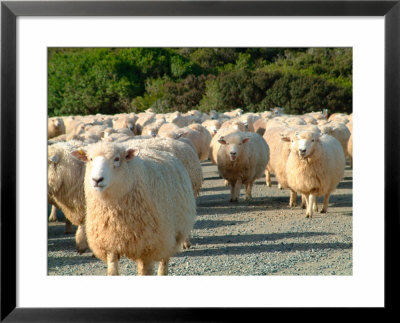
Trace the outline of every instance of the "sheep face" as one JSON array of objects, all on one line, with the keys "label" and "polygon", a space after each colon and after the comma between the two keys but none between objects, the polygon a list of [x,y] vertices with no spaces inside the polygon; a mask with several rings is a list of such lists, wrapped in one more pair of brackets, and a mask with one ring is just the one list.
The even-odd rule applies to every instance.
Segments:
[{"label": "sheep face", "polygon": [[291,151],[297,154],[300,159],[304,159],[310,156],[313,152],[315,148],[316,144],[319,140],[320,136],[320,134],[313,132],[309,131],[305,131],[303,132],[296,132],[293,137],[292,135],[291,142]]},{"label": "sheep face", "polygon": [[249,138],[242,138],[234,136],[229,138],[229,141],[222,136],[218,141],[220,144],[226,146],[224,147],[226,154],[230,155],[229,156],[229,160],[233,162],[237,160],[240,155],[242,149],[242,145],[249,141],[251,139]]},{"label": "sheep face", "polygon": [[101,149],[97,150],[95,146],[91,151],[86,151],[82,149],[72,152],[74,157],[87,163],[86,170],[89,174],[90,182],[90,187],[95,191],[101,193],[113,186],[113,183],[119,181],[118,169],[124,167],[126,162],[134,158],[138,153],[138,149],[130,149],[124,150],[117,147],[108,146],[109,149]]}]

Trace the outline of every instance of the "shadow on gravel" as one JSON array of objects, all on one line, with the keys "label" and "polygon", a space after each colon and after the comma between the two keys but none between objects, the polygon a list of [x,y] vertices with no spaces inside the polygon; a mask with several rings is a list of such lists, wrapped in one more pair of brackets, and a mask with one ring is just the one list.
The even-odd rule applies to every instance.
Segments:
[{"label": "shadow on gravel", "polygon": [[223,179],[219,176],[214,176],[210,177],[205,177],[204,180],[221,180]]},{"label": "shadow on gravel", "polygon": [[335,249],[338,250],[348,249],[352,249],[352,243],[345,243],[333,242],[331,243],[286,243],[288,244],[281,243],[264,245],[246,246],[230,246],[214,247],[208,248],[204,250],[197,250],[193,248],[176,255],[176,257],[193,256],[207,256],[230,255],[238,255],[249,254],[262,253],[285,252],[289,252],[317,250]]},{"label": "shadow on gravel", "polygon": [[[352,198],[352,194],[341,194],[339,195],[331,195],[329,201],[329,205],[335,207],[352,207],[353,205]],[[328,214],[329,212],[329,207],[328,209]]]},{"label": "shadow on gravel", "polygon": [[201,192],[218,191],[230,190],[229,189],[229,187],[223,186],[217,186],[215,187],[201,188]]},{"label": "shadow on gravel", "polygon": [[285,233],[257,234],[230,235],[216,236],[206,236],[199,238],[195,237],[191,238],[192,245],[197,244],[201,245],[218,244],[226,244],[233,243],[231,244],[244,243],[257,243],[264,242],[275,241],[283,239],[300,238],[308,238],[318,236],[323,236],[334,235],[333,233],[325,232],[287,232]]},{"label": "shadow on gravel", "polygon": [[59,267],[78,265],[82,264],[93,263],[101,262],[102,261],[94,257],[85,255],[76,255],[78,256],[59,257],[55,257],[49,256],[48,259],[48,270]]},{"label": "shadow on gravel", "polygon": [[351,189],[353,188],[352,181],[347,181],[343,182],[343,181],[339,183],[337,187],[337,189]]},{"label": "shadow on gravel", "polygon": [[247,221],[233,221],[215,220],[217,221],[209,220],[200,220],[202,219],[195,221],[194,229],[201,229],[214,228],[228,226],[239,225],[246,222]]}]

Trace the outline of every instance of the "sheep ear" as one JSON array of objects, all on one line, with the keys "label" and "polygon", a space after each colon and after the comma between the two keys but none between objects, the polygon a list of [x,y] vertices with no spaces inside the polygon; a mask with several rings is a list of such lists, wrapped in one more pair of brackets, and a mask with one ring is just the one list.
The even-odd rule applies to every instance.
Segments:
[{"label": "sheep ear", "polygon": [[132,149],[128,149],[125,153],[125,159],[127,160],[131,160],[140,153],[140,152],[139,148],[134,148]]},{"label": "sheep ear", "polygon": [[226,143],[226,141],[223,136],[221,136],[218,141],[219,143],[225,145]]},{"label": "sheep ear", "polygon": [[59,162],[59,156],[55,155],[54,155],[50,157],[49,160],[54,163],[55,163],[55,164]]},{"label": "sheep ear", "polygon": [[86,151],[81,148],[79,148],[79,149],[72,152],[71,153],[72,156],[81,161],[86,162],[88,161],[88,159]]}]

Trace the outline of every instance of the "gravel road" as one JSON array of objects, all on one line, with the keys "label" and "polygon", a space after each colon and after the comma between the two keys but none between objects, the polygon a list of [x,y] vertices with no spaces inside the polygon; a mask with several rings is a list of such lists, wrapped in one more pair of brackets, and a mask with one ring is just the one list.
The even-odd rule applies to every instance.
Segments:
[{"label": "gravel road", "polygon": [[[312,219],[305,218],[305,211],[299,207],[293,208],[289,207],[289,190],[278,190],[274,176],[271,188],[265,185],[265,178],[259,178],[253,187],[253,199],[248,202],[243,201],[244,189],[242,189],[240,203],[229,203],[230,191],[218,174],[217,167],[209,162],[202,162],[204,181],[200,195],[197,199],[197,220],[192,232],[191,249],[183,251],[170,259],[169,274],[177,276],[188,275],[233,275],[237,276],[258,275],[352,275],[352,171],[347,165],[344,177],[330,198],[328,213],[324,214],[316,213]],[[106,275],[106,265],[89,252],[79,255],[75,248],[74,235],[65,235],[61,213],[58,222],[48,223],[48,275]],[[123,257],[120,261],[120,275],[136,275],[136,264]],[[323,199],[318,199],[319,205]]]}]

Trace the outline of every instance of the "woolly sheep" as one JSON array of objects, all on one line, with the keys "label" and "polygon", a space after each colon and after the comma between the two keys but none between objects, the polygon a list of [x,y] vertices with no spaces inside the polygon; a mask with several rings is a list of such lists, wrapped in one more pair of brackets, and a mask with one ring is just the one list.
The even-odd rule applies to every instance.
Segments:
[{"label": "woolly sheep", "polygon": [[263,137],[267,143],[269,147],[270,151],[270,158],[265,171],[266,179],[266,183],[268,187],[271,187],[271,183],[270,174],[274,173],[277,180],[280,188],[290,188],[290,193],[289,206],[294,207],[297,203],[297,192],[293,191],[289,186],[286,174],[286,165],[287,161],[290,151],[290,143],[281,139],[291,135],[291,134],[296,131],[292,128],[288,128],[284,126],[280,127],[269,128],[266,132]]},{"label": "woolly sheep", "polygon": [[205,120],[202,124],[208,131],[212,138],[217,132],[219,128],[220,130],[221,124],[222,123],[218,120],[208,119],[210,120]]},{"label": "woolly sheep", "polygon": [[300,131],[283,140],[291,141],[291,149],[286,166],[286,174],[289,187],[293,190],[305,195],[307,208],[306,213],[306,217],[312,217],[313,213],[313,208],[316,203],[317,196],[324,196],[323,207],[321,213],[327,212],[330,194],[334,191],[344,174],[345,164],[345,157],[340,143],[333,137],[328,135],[310,131]]},{"label": "woolly sheep", "polygon": [[202,142],[201,152],[199,156],[200,161],[208,160],[209,156],[209,153],[210,145],[212,137],[208,131],[205,127],[201,125],[196,123],[197,124],[192,124],[187,127],[189,128],[200,133],[201,134]]},{"label": "woolly sheep", "polygon": [[137,115],[138,119],[136,120],[135,127],[135,135],[141,135],[142,133],[143,127],[152,122],[155,118],[156,114],[154,113],[149,113],[143,112],[145,113],[140,113]]},{"label": "woolly sheep", "polygon": [[243,112],[243,110],[239,108],[228,112],[225,112],[222,114],[228,117],[232,118],[240,116]]},{"label": "woolly sheep", "polygon": [[181,142],[181,141],[168,138],[152,138],[136,139],[139,137],[135,137],[135,139],[130,140],[123,143],[124,147],[136,147],[140,148],[164,151],[171,153],[180,160],[186,169],[189,175],[192,185],[193,192],[195,197],[199,195],[203,180],[203,175],[201,165],[199,160],[194,150],[185,143]]},{"label": "woolly sheep", "polygon": [[344,153],[346,158],[348,156],[347,147],[349,138],[351,133],[347,126],[344,124],[336,122],[328,122],[327,124],[323,125],[319,125],[318,127],[321,131],[321,132],[332,136],[336,138],[340,143],[342,147]]},{"label": "woolly sheep", "polygon": [[179,251],[181,244],[189,235],[194,224],[196,212],[196,205],[188,174],[181,162],[170,153],[143,149],[127,149],[116,144],[103,142],[94,145],[85,151],[79,150],[71,154],[87,163],[84,183],[87,208],[86,215],[86,232],[89,245],[95,256],[107,263],[107,275],[118,275],[118,260],[123,256],[138,262],[138,275],[148,275],[153,273],[153,262],[159,262],[158,275],[167,275],[169,258]]},{"label": "woolly sheep", "polygon": [[85,168],[85,164],[77,160],[70,155],[71,152],[82,146],[82,142],[61,142],[48,146],[48,198],[51,203],[61,209],[67,219],[73,224],[79,226],[75,238],[78,252],[82,254],[88,247],[84,233],[85,215],[85,205],[83,184]]},{"label": "woolly sheep", "polygon": [[133,118],[127,115],[117,115],[113,121],[113,128],[116,129],[122,129],[126,128],[130,130],[133,133],[135,133],[135,124],[137,121],[138,117],[136,116]]},{"label": "woolly sheep", "polygon": [[246,186],[245,200],[251,199],[251,193],[253,184],[255,180],[263,175],[269,159],[269,147],[263,138],[258,134],[250,132],[235,132],[219,138],[220,147],[217,156],[217,164],[219,173],[231,186],[231,194],[230,201],[235,202],[239,200],[240,190],[242,183]]},{"label": "woolly sheep", "polygon": [[221,144],[217,141],[219,140],[221,136],[225,136],[231,133],[240,131],[244,133],[244,127],[242,123],[238,122],[239,123],[232,128],[220,128],[216,134],[212,139],[210,143],[209,156],[209,158],[214,165],[217,165],[217,155]]},{"label": "woolly sheep", "polygon": [[50,118],[48,118],[48,139],[52,138],[65,134],[65,127],[64,122],[62,118],[54,117]]},{"label": "woolly sheep", "polygon": [[161,126],[166,123],[165,119],[156,119],[151,123],[150,123],[143,127],[142,131],[142,135],[149,135],[153,137],[157,136],[157,134]]}]

